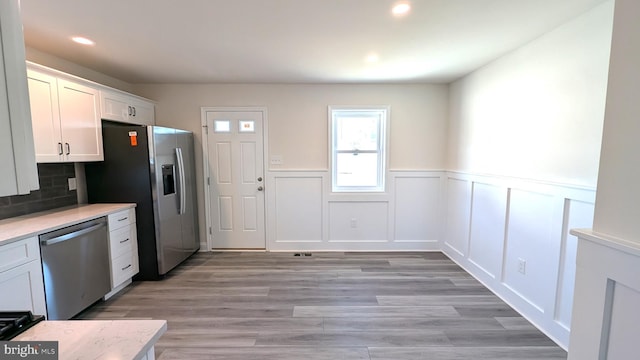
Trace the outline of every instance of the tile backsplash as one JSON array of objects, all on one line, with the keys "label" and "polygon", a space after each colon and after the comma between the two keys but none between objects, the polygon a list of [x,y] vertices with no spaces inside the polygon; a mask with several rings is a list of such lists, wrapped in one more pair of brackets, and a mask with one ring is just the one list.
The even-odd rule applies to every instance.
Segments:
[{"label": "tile backsplash", "polygon": [[68,178],[75,177],[74,163],[52,163],[50,164],[37,164],[40,189],[29,194],[25,195],[18,195],[6,197],[0,197],[0,219],[8,218],[76,204],[78,203],[76,190],[68,190]]}]

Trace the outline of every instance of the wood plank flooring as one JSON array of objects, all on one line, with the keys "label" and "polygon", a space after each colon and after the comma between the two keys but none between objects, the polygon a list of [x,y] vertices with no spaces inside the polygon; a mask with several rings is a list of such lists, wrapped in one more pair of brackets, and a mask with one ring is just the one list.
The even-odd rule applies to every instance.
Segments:
[{"label": "wood plank flooring", "polygon": [[247,359],[283,360],[294,359],[317,360],[360,359],[374,360],[433,359],[451,360],[468,359],[554,360],[566,358],[566,353],[512,309],[441,253],[315,253],[311,256],[295,256],[291,253],[197,253],[159,282],[136,282],[110,300],[98,303],[77,317],[85,319],[168,319],[168,330],[156,345],[156,357],[161,360],[178,359],[242,360]]}]

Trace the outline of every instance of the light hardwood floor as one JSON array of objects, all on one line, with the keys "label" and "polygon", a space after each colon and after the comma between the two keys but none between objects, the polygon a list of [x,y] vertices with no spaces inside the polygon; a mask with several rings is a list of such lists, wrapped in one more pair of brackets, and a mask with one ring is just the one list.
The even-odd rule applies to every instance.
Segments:
[{"label": "light hardwood floor", "polygon": [[511,359],[515,360],[566,359],[566,353],[512,309],[441,253],[314,253],[310,256],[295,256],[291,253],[197,253],[159,282],[136,282],[114,298],[97,304],[77,317],[89,319],[150,318],[168,320],[168,330],[155,347],[157,359],[195,359],[240,360],[248,359],[285,360],[292,359],[315,360],[362,359],[380,360],[425,359]]}]

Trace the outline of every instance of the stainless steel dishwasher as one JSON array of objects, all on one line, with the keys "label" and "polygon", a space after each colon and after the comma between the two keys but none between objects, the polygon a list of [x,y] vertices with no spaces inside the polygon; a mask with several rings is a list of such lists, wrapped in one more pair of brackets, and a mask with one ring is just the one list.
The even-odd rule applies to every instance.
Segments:
[{"label": "stainless steel dishwasher", "polygon": [[110,277],[107,230],[107,219],[103,217],[57,230],[39,236],[46,298],[47,316],[48,320],[68,320],[101,298],[110,291]]}]

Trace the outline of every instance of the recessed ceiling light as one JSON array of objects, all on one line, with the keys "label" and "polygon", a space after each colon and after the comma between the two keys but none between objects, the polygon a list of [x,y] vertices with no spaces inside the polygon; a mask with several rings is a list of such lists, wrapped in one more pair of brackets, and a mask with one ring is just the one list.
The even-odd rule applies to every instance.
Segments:
[{"label": "recessed ceiling light", "polygon": [[392,9],[392,13],[397,16],[404,15],[408,13],[410,9],[410,7],[409,3],[397,3]]},{"label": "recessed ceiling light", "polygon": [[370,53],[365,57],[365,61],[368,63],[375,63],[379,61],[379,57],[378,55],[374,53]]},{"label": "recessed ceiling light", "polygon": [[89,39],[84,37],[76,36],[77,37],[72,37],[72,40],[77,43],[84,45],[94,45],[95,43],[95,42]]}]

